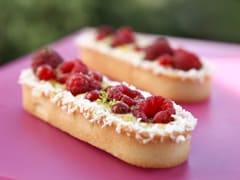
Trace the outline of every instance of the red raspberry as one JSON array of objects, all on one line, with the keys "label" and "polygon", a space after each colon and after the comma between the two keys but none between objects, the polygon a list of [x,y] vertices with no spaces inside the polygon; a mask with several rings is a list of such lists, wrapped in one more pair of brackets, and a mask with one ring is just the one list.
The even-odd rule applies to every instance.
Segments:
[{"label": "red raspberry", "polygon": [[141,122],[148,122],[149,118],[147,116],[144,111],[146,104],[147,103],[143,100],[138,102],[133,110],[133,115],[137,118],[141,118]]},{"label": "red raspberry", "polygon": [[132,107],[130,106],[136,105],[136,101],[130,97],[126,95],[122,95],[121,99],[119,100],[125,103],[129,106]]},{"label": "red raspberry", "polygon": [[155,114],[161,110],[163,108],[161,108],[165,99],[166,98],[164,98],[160,96],[150,96],[152,97],[148,97],[146,100],[146,105],[144,111],[148,118],[153,118]]},{"label": "red raspberry", "polygon": [[63,62],[63,58],[55,51],[49,48],[45,48],[37,51],[33,54],[32,61],[32,67],[34,72],[36,72],[37,68],[42,65],[45,64],[46,64],[50,65],[53,69],[57,67],[59,64]]},{"label": "red raspberry", "polygon": [[99,82],[91,79],[89,79],[89,89],[92,90],[96,90],[94,89],[100,90],[101,88],[101,86]]},{"label": "red raspberry", "polygon": [[154,60],[160,56],[165,54],[172,55],[173,53],[173,51],[169,44],[167,40],[163,38],[160,38],[158,39],[152,44],[145,48],[145,55],[144,59],[149,60]]},{"label": "red raspberry", "polygon": [[155,123],[167,123],[171,121],[172,121],[171,118],[171,113],[168,111],[159,111],[158,114],[157,112],[155,116],[154,116],[152,121]]},{"label": "red raspberry", "polygon": [[72,61],[74,62],[74,66],[71,72],[72,73],[80,73],[80,72],[84,74],[87,74],[89,70],[88,69],[88,68],[81,60],[77,59]]},{"label": "red raspberry", "polygon": [[75,61],[71,61],[67,62],[63,62],[63,63],[59,65],[58,70],[59,68],[60,72],[65,73],[70,73],[74,67],[75,65]]},{"label": "red raspberry", "polygon": [[123,93],[131,97],[132,95],[132,90],[125,85],[121,84],[121,85],[114,86],[117,88]]},{"label": "red raspberry", "polygon": [[74,74],[72,75],[67,79],[66,84],[66,89],[69,91],[74,95],[80,94],[89,91],[89,79],[86,75],[82,74]]},{"label": "red raspberry", "polygon": [[36,74],[37,76],[40,80],[49,80],[54,78],[55,76],[54,72],[51,66],[46,64],[44,64],[42,65],[37,68]]},{"label": "red raspberry", "polygon": [[90,101],[94,101],[98,99],[100,96],[100,92],[97,90],[91,90],[93,91],[89,91],[86,95],[86,99],[89,99]]},{"label": "red raspberry", "polygon": [[81,60],[77,59],[76,60],[68,61],[70,62],[65,62],[61,64],[60,64],[58,68],[61,73],[80,73],[80,72],[84,74],[87,74],[88,72],[88,68]]},{"label": "red raspberry", "polygon": [[140,92],[136,90],[133,90],[126,86],[122,84],[117,86],[116,86],[122,93],[134,99],[142,99],[144,98]]},{"label": "red raspberry", "polygon": [[145,99],[145,98],[140,92],[137,96],[136,95],[134,99],[137,101],[140,101]]},{"label": "red raspberry", "polygon": [[113,113],[120,114],[125,114],[130,112],[131,111],[128,105],[123,102],[120,102],[112,106],[112,108],[111,108]]},{"label": "red raspberry", "polygon": [[114,37],[113,41],[111,45],[113,47],[115,47],[126,44],[133,43],[135,40],[134,34],[131,28],[129,27],[121,27],[117,32]]},{"label": "red raspberry", "polygon": [[173,58],[173,67],[177,69],[181,69],[182,70],[187,71],[191,69],[201,69],[202,65],[198,57],[194,54],[185,50],[181,49],[176,49],[178,50],[175,50]]},{"label": "red raspberry", "polygon": [[112,27],[108,26],[102,26],[97,30],[97,34],[96,38],[97,40],[101,40],[112,34],[114,30],[113,29]]},{"label": "red raspberry", "polygon": [[165,66],[172,66],[173,61],[171,56],[169,55],[162,55],[164,56],[160,56],[158,59],[159,64]]},{"label": "red raspberry", "polygon": [[108,99],[110,100],[114,99],[120,101],[121,101],[129,105],[130,107],[136,104],[138,100],[145,98],[137,91],[133,90],[124,85],[118,85],[116,86],[111,86],[107,88]]},{"label": "red raspberry", "polygon": [[171,101],[160,96],[153,96],[149,97],[145,100],[139,101],[136,105],[133,111],[133,115],[138,118],[141,118],[141,121],[145,122],[162,123],[167,123],[173,120],[171,116],[173,114],[175,114],[175,110]]},{"label": "red raspberry", "polygon": [[102,82],[103,78],[102,74],[98,72],[94,71],[90,71],[92,72],[89,72],[89,76],[90,78],[100,82]]},{"label": "red raspberry", "polygon": [[123,94],[116,86],[110,86],[107,88],[107,92],[108,98],[109,100],[113,100],[113,99],[121,101],[119,100],[122,98]]},{"label": "red raspberry", "polygon": [[67,79],[69,78],[71,74],[69,73],[65,73],[57,72],[56,77],[56,81],[58,81],[58,82],[63,84],[66,83]]},{"label": "red raspberry", "polygon": [[137,45],[135,45],[134,50],[138,52],[142,51],[143,49],[143,48]]},{"label": "red raspberry", "polygon": [[163,104],[162,105],[162,110],[166,110],[169,111],[170,114],[175,114],[175,110],[173,106],[173,104],[170,100],[166,99],[165,99]]},{"label": "red raspberry", "polygon": [[70,75],[71,75],[71,72],[74,66],[74,62],[72,61],[68,62],[64,62],[57,67],[56,72],[57,72],[56,75],[56,80],[60,83],[65,83]]},{"label": "red raspberry", "polygon": [[88,73],[88,69],[86,65],[80,60],[76,59],[78,60],[74,60],[66,62],[65,62],[59,65],[56,71],[57,73],[57,75],[56,80],[61,83],[65,83],[67,79],[71,74],[76,73],[81,73],[86,74]]}]

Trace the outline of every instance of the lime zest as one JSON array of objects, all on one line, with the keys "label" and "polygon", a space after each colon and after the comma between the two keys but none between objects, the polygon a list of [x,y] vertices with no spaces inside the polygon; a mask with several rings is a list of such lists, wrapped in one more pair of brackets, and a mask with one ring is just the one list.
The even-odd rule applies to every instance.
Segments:
[{"label": "lime zest", "polygon": [[58,87],[64,89],[65,89],[66,85],[64,84],[62,84],[58,82],[55,80],[49,80],[48,82],[54,87]]}]

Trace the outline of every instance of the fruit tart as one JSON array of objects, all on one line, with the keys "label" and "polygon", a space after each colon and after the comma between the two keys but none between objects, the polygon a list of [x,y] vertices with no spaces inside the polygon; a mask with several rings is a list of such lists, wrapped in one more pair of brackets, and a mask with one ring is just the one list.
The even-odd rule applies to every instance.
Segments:
[{"label": "fruit tart", "polygon": [[110,80],[98,72],[89,70],[87,66],[79,59],[64,61],[62,57],[55,51],[51,49],[41,49],[34,54],[32,60],[32,68],[22,70],[19,80],[22,87],[23,108],[28,112],[34,115],[44,121],[76,138],[95,146],[130,164],[141,167],[150,168],[163,168],[176,166],[186,161],[188,157],[192,132],[196,125],[197,121],[192,115],[174,102],[161,96],[156,96],[144,91],[138,90],[133,86],[123,83]]},{"label": "fruit tart", "polygon": [[150,92],[154,94],[163,96],[177,101],[186,102],[196,102],[204,100],[210,96],[211,84],[211,71],[206,61],[205,61],[195,54],[185,49],[178,47],[173,47],[165,37],[158,37],[149,35],[145,35],[133,32],[130,27],[122,27],[115,31],[110,26],[103,26],[97,29],[87,29],[80,34],[76,41],[79,48],[80,56],[88,67],[94,70],[96,70],[118,81],[125,81],[139,88]]}]

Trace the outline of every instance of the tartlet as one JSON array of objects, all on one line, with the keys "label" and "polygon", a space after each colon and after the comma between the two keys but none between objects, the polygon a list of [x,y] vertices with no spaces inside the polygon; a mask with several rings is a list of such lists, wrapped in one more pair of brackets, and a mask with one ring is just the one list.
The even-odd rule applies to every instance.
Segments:
[{"label": "tartlet", "polygon": [[130,164],[141,167],[150,168],[163,168],[176,166],[186,161],[189,153],[191,136],[192,132],[196,125],[197,121],[190,112],[188,112],[171,100],[160,96],[154,96],[147,92],[137,89],[133,86],[123,83],[112,81],[99,73],[89,70],[86,65],[79,60],[74,60],[66,62],[62,59],[58,53],[49,49],[37,51],[33,57],[32,68],[25,69],[21,73],[19,81],[22,86],[22,90],[23,108],[30,113],[44,121],[76,138],[95,146]]},{"label": "tartlet", "polygon": [[125,81],[139,88],[150,92],[154,94],[163,96],[181,102],[196,102],[204,100],[210,96],[211,90],[211,69],[207,61],[195,54],[185,49],[177,47],[173,47],[167,38],[163,37],[154,37],[133,32],[130,27],[123,27],[115,31],[108,27],[102,27],[98,29],[89,28],[82,32],[76,40],[77,45],[79,49],[79,54],[81,58],[90,69],[101,72],[107,76],[119,81]]}]

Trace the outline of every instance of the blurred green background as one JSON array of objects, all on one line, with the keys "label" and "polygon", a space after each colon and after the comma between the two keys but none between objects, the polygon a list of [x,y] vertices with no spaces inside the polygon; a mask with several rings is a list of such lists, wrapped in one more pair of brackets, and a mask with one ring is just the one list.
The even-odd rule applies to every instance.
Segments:
[{"label": "blurred green background", "polygon": [[109,0],[69,0],[65,1],[53,0],[0,0],[0,64],[5,63],[33,50],[52,42],[73,32],[85,26],[98,26],[102,24],[109,24],[115,27],[123,25],[129,25],[136,31],[186,37],[232,42],[240,42],[240,0],[154,0],[123,0],[119,1]]}]

